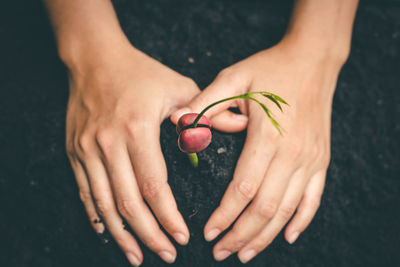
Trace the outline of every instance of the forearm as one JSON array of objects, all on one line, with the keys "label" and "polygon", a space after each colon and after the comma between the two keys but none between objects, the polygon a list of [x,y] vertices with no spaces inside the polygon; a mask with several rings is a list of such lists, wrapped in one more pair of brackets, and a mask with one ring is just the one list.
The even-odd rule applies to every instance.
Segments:
[{"label": "forearm", "polygon": [[291,43],[295,43],[297,48],[311,55],[324,56],[328,56],[339,61],[338,64],[342,64],[346,61],[350,51],[350,47],[353,24],[358,3],[358,0],[298,0],[295,5],[291,21],[283,41],[288,41]]},{"label": "forearm", "polygon": [[114,53],[118,52],[122,47],[126,47],[129,43],[120,26],[111,2],[107,0],[45,0],[45,2],[54,31],[60,57],[69,68],[84,60],[90,61],[94,59],[99,60],[103,60]]}]

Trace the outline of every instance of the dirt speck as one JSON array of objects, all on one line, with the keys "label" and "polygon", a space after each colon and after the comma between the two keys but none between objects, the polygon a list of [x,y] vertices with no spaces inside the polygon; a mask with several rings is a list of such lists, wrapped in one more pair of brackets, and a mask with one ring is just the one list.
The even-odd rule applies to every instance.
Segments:
[{"label": "dirt speck", "polygon": [[221,147],[217,149],[217,153],[220,154],[225,153],[227,151],[225,147]]}]

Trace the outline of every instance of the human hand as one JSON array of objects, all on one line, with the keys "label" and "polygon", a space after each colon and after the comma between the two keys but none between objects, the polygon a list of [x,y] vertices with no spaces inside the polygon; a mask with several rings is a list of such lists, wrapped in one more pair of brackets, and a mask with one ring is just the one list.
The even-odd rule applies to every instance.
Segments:
[{"label": "human hand", "polygon": [[[66,128],[66,149],[75,174],[81,197],[92,225],[97,233],[103,233],[106,227],[133,265],[137,266],[144,260],[139,246],[135,239],[128,231],[124,230],[123,218],[140,239],[166,262],[170,263],[175,260],[176,250],[168,238],[160,229],[157,220],[178,243],[184,245],[189,241],[189,231],[178,209],[167,180],[167,172],[159,141],[160,123],[174,111],[192,99],[200,90],[192,80],[179,74],[130,46],[122,46],[109,55],[95,52],[95,57],[85,58],[80,63],[69,66],[70,74],[70,95],[68,105]],[[145,201],[157,217],[155,219]],[[97,222],[102,218],[105,224]]]},{"label": "human hand", "polygon": [[[213,253],[216,260],[223,260],[233,253],[238,252],[239,258],[244,264],[269,245],[287,222],[291,219],[285,231],[285,239],[292,244],[300,233],[304,231],[311,221],[318,208],[323,190],[330,157],[330,127],[332,99],[339,71],[345,60],[339,57],[315,53],[311,50],[302,50],[288,41],[282,41],[279,45],[256,54],[221,71],[214,81],[202,93],[196,97],[184,108],[177,111],[170,118],[175,124],[182,114],[192,112],[199,112],[209,104],[221,99],[251,91],[269,91],[280,96],[288,102],[291,107],[283,107],[283,113],[274,105],[268,105],[281,127],[283,134],[279,134],[262,109],[254,101],[247,102],[242,99],[221,104],[207,111],[205,115],[211,119],[231,106],[238,106],[242,113],[248,116],[248,128],[246,141],[236,167],[234,175],[218,207],[213,213],[206,224],[204,230],[205,239],[211,241],[230,226],[238,217],[243,212],[229,232],[214,246]],[[228,125],[214,128],[224,131]]]}]

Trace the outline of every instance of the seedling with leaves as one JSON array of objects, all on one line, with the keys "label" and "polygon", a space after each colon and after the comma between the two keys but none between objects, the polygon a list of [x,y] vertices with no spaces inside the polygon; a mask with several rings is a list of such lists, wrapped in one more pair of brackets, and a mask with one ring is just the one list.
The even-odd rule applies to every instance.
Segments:
[{"label": "seedling with leaves", "polygon": [[227,101],[238,99],[248,99],[256,102],[263,109],[273,125],[280,134],[282,134],[278,122],[272,117],[269,109],[260,101],[253,96],[256,95],[262,95],[274,103],[282,111],[281,103],[287,105],[289,104],[279,96],[269,92],[263,91],[257,91],[253,92],[248,92],[244,94],[223,99],[211,104],[202,110],[199,114],[195,113],[188,113],[181,116],[177,124],[176,129],[179,136],[178,139],[178,145],[181,151],[187,153],[188,156],[191,163],[194,167],[198,167],[198,158],[196,153],[205,149],[211,142],[212,135],[211,132],[211,123],[204,115],[205,112],[214,106]]}]

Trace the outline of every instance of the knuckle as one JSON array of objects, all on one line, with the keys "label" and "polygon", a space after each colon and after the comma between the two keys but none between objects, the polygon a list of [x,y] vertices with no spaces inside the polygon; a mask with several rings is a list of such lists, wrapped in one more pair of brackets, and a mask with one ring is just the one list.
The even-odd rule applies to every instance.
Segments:
[{"label": "knuckle", "polygon": [[257,189],[254,183],[251,182],[246,180],[245,180],[238,182],[236,185],[236,189],[239,194],[245,201],[249,201],[253,199],[256,193],[256,189]]},{"label": "knuckle", "polygon": [[150,123],[148,121],[140,119],[135,119],[126,124],[126,131],[128,135],[128,138],[132,141],[137,141],[137,140],[141,138],[139,137],[146,133],[150,133],[151,129]]},{"label": "knuckle", "polygon": [[135,141],[137,138],[137,133],[139,130],[138,123],[135,122],[137,121],[133,121],[126,125],[126,130],[128,137],[131,141]]},{"label": "knuckle", "polygon": [[291,161],[296,161],[302,156],[303,152],[303,148],[302,141],[298,139],[295,140],[297,141],[292,141],[291,145],[290,145],[288,150],[287,148],[287,152]]},{"label": "knuckle", "polygon": [[100,148],[101,148],[104,150],[108,150],[111,146],[113,141],[113,137],[111,131],[107,129],[103,128],[100,128],[96,133],[95,138],[96,136],[96,140]]},{"label": "knuckle", "polygon": [[165,183],[159,179],[153,178],[146,178],[144,182],[142,188],[142,194],[143,196],[146,200],[157,199],[162,191],[164,186],[165,186]]},{"label": "knuckle", "polygon": [[286,221],[287,221],[291,218],[295,211],[296,207],[291,205],[289,206],[283,206],[279,209],[278,213],[281,218]]},{"label": "knuckle", "polygon": [[134,213],[138,210],[138,202],[132,199],[121,199],[117,201],[118,212],[119,211],[122,215],[124,217],[129,217],[127,218],[134,217]]},{"label": "knuckle", "polygon": [[107,201],[102,199],[98,199],[97,201],[96,199],[96,206],[101,216],[105,216],[109,214],[112,210],[112,203],[111,203]]},{"label": "knuckle", "polygon": [[274,217],[277,210],[277,206],[276,202],[272,201],[270,201],[262,205],[259,205],[259,206],[256,210],[258,216],[263,219],[263,220],[268,221]]},{"label": "knuckle", "polygon": [[83,153],[87,154],[93,147],[92,137],[88,132],[84,132],[78,137],[77,142],[77,144],[79,148]]}]

